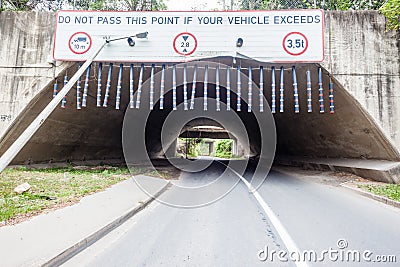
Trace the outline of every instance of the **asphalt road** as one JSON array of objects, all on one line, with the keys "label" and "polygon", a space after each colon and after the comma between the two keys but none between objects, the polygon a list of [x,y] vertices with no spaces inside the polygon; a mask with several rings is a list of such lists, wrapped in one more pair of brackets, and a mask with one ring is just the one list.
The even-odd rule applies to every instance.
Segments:
[{"label": "asphalt road", "polygon": [[[298,251],[287,252],[286,242],[271,219],[243,182],[239,180],[236,186],[222,198],[208,205],[198,208],[179,208],[155,202],[123,225],[66,263],[65,266],[225,266],[300,266],[304,263],[309,266],[399,266],[400,258],[400,210],[356,194],[335,184],[306,179],[273,171],[258,190],[259,194],[275,214],[289,235],[290,239],[297,245]],[[224,170],[223,164],[215,163],[204,171],[196,173],[184,173],[179,183],[187,187],[207,185],[219,176],[221,183],[215,183],[216,187],[224,186],[224,178],[229,185],[236,176],[228,171],[220,177]],[[164,193],[164,201],[171,199],[172,204],[179,196],[179,192],[173,188]],[[377,259],[388,260],[389,255],[394,255],[398,263],[377,263]],[[296,262],[289,258],[302,259],[304,255],[312,260]],[[181,197],[189,198],[187,194]]]}]

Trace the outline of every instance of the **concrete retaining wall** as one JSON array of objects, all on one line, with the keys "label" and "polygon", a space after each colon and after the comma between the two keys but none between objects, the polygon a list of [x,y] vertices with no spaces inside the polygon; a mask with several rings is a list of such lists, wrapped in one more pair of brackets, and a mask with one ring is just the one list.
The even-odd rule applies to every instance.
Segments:
[{"label": "concrete retaining wall", "polygon": [[[318,104],[317,95],[313,94],[315,111],[309,115],[304,110],[296,115],[290,110],[293,105],[292,96],[287,96],[286,112],[275,116],[278,130],[278,153],[298,156],[368,158],[398,160],[400,145],[400,110],[399,106],[400,66],[399,32],[385,32],[385,18],[377,12],[361,11],[363,12],[330,12],[326,14],[325,47],[326,58],[322,65],[335,79],[337,91],[337,112],[334,116],[326,113],[321,116],[317,110]],[[50,64],[55,17],[52,13],[19,12],[21,13],[0,12],[0,38],[5,41],[0,47],[1,56],[0,75],[0,112],[1,116],[0,129],[0,154],[5,150],[34,117],[51,99],[52,86],[56,77],[62,77],[65,71],[76,72],[76,66],[68,70],[69,64]],[[68,99],[68,108],[64,110],[59,109],[55,111],[30,142],[17,157],[17,162],[23,162],[27,160],[40,161],[74,159],[100,159],[121,157],[121,126],[124,110],[100,109],[94,107],[95,91],[89,94],[91,103],[85,111],[77,111],[73,103],[76,93],[70,92]],[[316,65],[298,65],[299,72],[304,73],[306,68],[312,69],[314,84],[316,80]],[[290,88],[290,73],[286,72],[285,79],[288,83],[286,88]],[[304,90],[306,81],[299,79],[299,84]],[[117,71],[113,72],[113,81],[117,79]],[[96,86],[94,75],[90,87]],[[329,82],[328,77],[324,76],[324,85]],[[300,101],[305,103],[303,91]],[[147,69],[144,76],[150,76]],[[112,91],[110,99],[115,99]],[[127,99],[125,91],[122,99]],[[270,100],[270,92],[266,98]]]},{"label": "concrete retaining wall", "polygon": [[51,54],[53,43],[53,36],[55,21],[55,14],[51,13],[23,12],[0,12],[0,38],[1,42],[0,49],[0,137],[4,135],[8,127],[13,124],[18,116],[37,95],[45,88],[54,82],[54,77],[58,76],[65,68],[68,64],[57,62],[57,66],[53,64]]},{"label": "concrete retaining wall", "polygon": [[397,147],[400,148],[400,31],[385,31],[385,17],[376,11],[342,11],[326,12],[325,21],[325,60],[323,65],[361,105],[372,117],[383,130],[387,137],[390,137]]}]

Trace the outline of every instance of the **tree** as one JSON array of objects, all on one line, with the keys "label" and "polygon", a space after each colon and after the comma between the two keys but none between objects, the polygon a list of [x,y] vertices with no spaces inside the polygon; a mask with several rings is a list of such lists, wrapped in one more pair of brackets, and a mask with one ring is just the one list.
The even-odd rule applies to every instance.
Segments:
[{"label": "tree", "polygon": [[391,29],[396,30],[400,29],[400,0],[388,0],[384,1],[380,0],[239,0],[240,8],[245,10],[252,9],[266,9],[270,10],[283,9],[301,9],[314,8],[328,10],[379,10],[387,19],[387,30]]},{"label": "tree", "polygon": [[222,140],[218,140],[216,144],[216,155],[217,157],[226,158],[231,158],[232,156],[232,140],[228,139],[220,139]]},{"label": "tree", "polygon": [[[366,9],[376,10],[380,8],[384,3],[384,1],[378,0],[241,0],[240,3],[241,9],[298,9],[315,8],[327,10],[368,10]],[[393,0],[398,1],[400,0]]]},{"label": "tree", "polygon": [[400,28],[400,0],[389,0],[379,9],[382,13],[387,19],[387,30],[399,30]]},{"label": "tree", "polygon": [[98,1],[92,0],[57,0],[53,1],[39,0],[21,0],[17,1],[5,0],[0,0],[0,10],[21,11],[37,10],[40,11],[52,11],[59,10],[63,8],[72,8],[80,10],[122,10],[143,11],[162,10],[166,9],[166,5],[164,4],[163,0],[102,0]]}]

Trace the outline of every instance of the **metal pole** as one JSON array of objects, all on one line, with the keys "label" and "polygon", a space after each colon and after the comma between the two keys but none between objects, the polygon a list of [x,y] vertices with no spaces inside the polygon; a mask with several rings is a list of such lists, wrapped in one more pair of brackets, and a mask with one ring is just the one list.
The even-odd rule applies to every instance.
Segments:
[{"label": "metal pole", "polygon": [[17,139],[0,158],[0,173],[4,170],[36,132],[48,117],[55,109],[64,97],[70,91],[73,86],[104,47],[108,43],[105,39],[104,42],[93,53],[83,65],[75,74],[71,79],[50,102],[44,109],[33,121]]}]

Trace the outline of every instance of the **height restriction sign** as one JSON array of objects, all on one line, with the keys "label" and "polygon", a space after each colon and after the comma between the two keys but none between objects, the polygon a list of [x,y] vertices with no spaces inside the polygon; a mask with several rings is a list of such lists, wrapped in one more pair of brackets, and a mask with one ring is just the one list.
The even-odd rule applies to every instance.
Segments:
[{"label": "height restriction sign", "polygon": [[[116,41],[108,43],[95,59],[99,61],[124,62],[181,62],[225,56],[236,57],[243,57],[263,62],[321,62],[324,58],[324,12],[320,10],[268,10],[224,12],[215,11],[205,12],[158,12],[150,12],[130,11],[126,12],[110,11],[72,11],[62,10],[57,13],[53,55],[55,60],[76,61],[84,61],[107,39],[116,39]],[[126,42],[129,36],[130,43]]]},{"label": "height restriction sign", "polygon": [[197,41],[196,37],[192,34],[188,32],[184,32],[179,34],[174,38],[173,45],[175,52],[181,55],[187,56],[192,54],[196,50],[197,46]]}]

